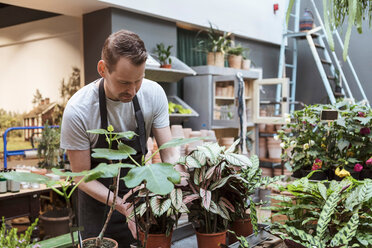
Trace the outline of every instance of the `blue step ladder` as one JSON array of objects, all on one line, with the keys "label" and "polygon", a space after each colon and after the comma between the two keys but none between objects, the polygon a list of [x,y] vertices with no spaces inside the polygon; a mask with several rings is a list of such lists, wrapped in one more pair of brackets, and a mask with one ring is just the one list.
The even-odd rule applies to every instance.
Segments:
[{"label": "blue step ladder", "polygon": [[[301,0],[295,0],[293,11],[290,14],[294,22],[293,25],[294,29],[289,31],[286,21],[284,21],[283,28],[283,33],[280,51],[278,74],[278,78],[289,77],[286,75],[287,71],[291,70],[290,77],[290,87],[289,100],[290,112],[295,111],[296,97],[297,57],[298,55],[298,49],[297,44],[300,39],[306,39],[309,46],[329,99],[332,104],[336,103],[336,98],[341,97],[351,99],[354,103],[355,101],[354,97],[339,61],[340,61],[335,51],[331,51],[332,59],[326,45],[328,43],[324,25],[321,17],[315,4],[314,0],[310,0],[312,4],[314,13],[319,24],[320,25],[306,32],[300,32],[299,28],[300,16],[300,8]],[[362,86],[348,55],[347,59],[347,63],[353,76],[359,91],[362,96],[362,100],[368,107],[370,105]],[[336,28],[335,27],[332,35],[335,36],[340,45],[341,49],[343,49],[344,45]],[[287,50],[292,52],[292,63],[286,63],[285,56]],[[281,90],[280,84],[277,88],[276,97],[276,101],[280,102]],[[339,92],[335,92],[332,87],[336,88],[336,84],[340,90]],[[292,48],[290,51],[290,41],[292,41]]]}]

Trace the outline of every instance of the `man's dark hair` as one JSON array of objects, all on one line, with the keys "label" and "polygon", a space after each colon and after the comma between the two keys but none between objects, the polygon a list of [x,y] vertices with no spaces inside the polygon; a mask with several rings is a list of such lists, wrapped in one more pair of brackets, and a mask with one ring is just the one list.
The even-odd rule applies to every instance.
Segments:
[{"label": "man's dark hair", "polygon": [[110,73],[112,72],[114,68],[120,57],[124,57],[129,59],[134,65],[140,65],[146,61],[147,57],[147,52],[144,43],[137,34],[127,30],[121,30],[111,34],[106,40],[102,49],[101,57],[105,62]]}]

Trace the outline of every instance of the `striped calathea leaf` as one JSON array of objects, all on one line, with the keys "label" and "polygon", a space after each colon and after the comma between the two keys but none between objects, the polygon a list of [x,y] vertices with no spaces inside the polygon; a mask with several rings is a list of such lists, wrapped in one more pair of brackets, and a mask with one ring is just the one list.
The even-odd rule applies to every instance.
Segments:
[{"label": "striped calathea leaf", "polygon": [[328,223],[330,222],[338,202],[340,199],[341,195],[336,191],[331,194],[327,200],[320,214],[316,231],[316,238],[318,239],[322,239],[328,227]]},{"label": "striped calathea leaf", "polygon": [[256,236],[258,233],[258,222],[256,206],[251,197],[249,197],[250,205],[250,216],[251,222],[253,229],[253,230]]},{"label": "striped calathea leaf", "polygon": [[[308,243],[309,244],[318,248],[323,248],[326,246],[320,242],[322,241],[318,239],[309,234],[308,234],[302,230],[300,230],[292,226],[284,225],[277,223],[280,227],[284,229],[289,233],[292,235],[292,241],[293,240],[302,244],[302,242]],[[297,237],[301,240],[295,240],[293,237]]]},{"label": "striped calathea leaf", "polygon": [[357,228],[358,228],[359,221],[359,217],[358,210],[360,209],[357,209],[356,213],[354,213],[348,222],[347,225],[342,228],[334,237],[331,241],[330,245],[333,247],[341,245],[343,245],[347,246],[351,239],[355,236]]},{"label": "striped calathea leaf", "polygon": [[166,212],[171,206],[171,199],[163,199],[162,197],[156,196],[154,197],[152,197],[150,201],[150,205],[153,213],[155,216],[160,216]]}]

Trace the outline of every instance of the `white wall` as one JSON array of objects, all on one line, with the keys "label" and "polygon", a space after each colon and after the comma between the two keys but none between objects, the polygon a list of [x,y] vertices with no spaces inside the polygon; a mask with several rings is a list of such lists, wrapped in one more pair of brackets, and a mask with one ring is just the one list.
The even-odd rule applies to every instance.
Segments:
[{"label": "white wall", "polygon": [[[166,19],[173,21],[177,21],[200,26],[208,27],[208,20],[217,25],[220,30],[232,32],[240,36],[276,44],[280,44],[282,35],[283,22],[288,0],[186,0],[125,0],[101,0],[100,1],[115,5],[115,6],[132,11]],[[273,3],[279,3],[279,9],[274,15],[273,10]]]},{"label": "white wall", "polygon": [[72,71],[73,65],[83,69],[81,37],[81,18],[63,16],[59,16],[0,29],[0,108],[7,110],[20,112],[29,111],[33,108],[32,103],[33,95],[38,88],[44,97],[50,97],[52,102],[59,100],[59,91],[60,83],[63,78],[67,80]]}]

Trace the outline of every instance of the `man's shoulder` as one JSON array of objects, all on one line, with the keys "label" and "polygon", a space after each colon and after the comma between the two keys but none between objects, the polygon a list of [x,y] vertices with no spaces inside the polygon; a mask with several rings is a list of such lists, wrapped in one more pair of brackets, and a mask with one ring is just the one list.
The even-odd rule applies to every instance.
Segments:
[{"label": "man's shoulder", "polygon": [[161,85],[154,81],[146,79],[143,79],[143,81],[141,87],[140,94],[147,98],[151,96],[152,98],[155,97],[155,98],[164,94],[165,94],[164,90]]}]

